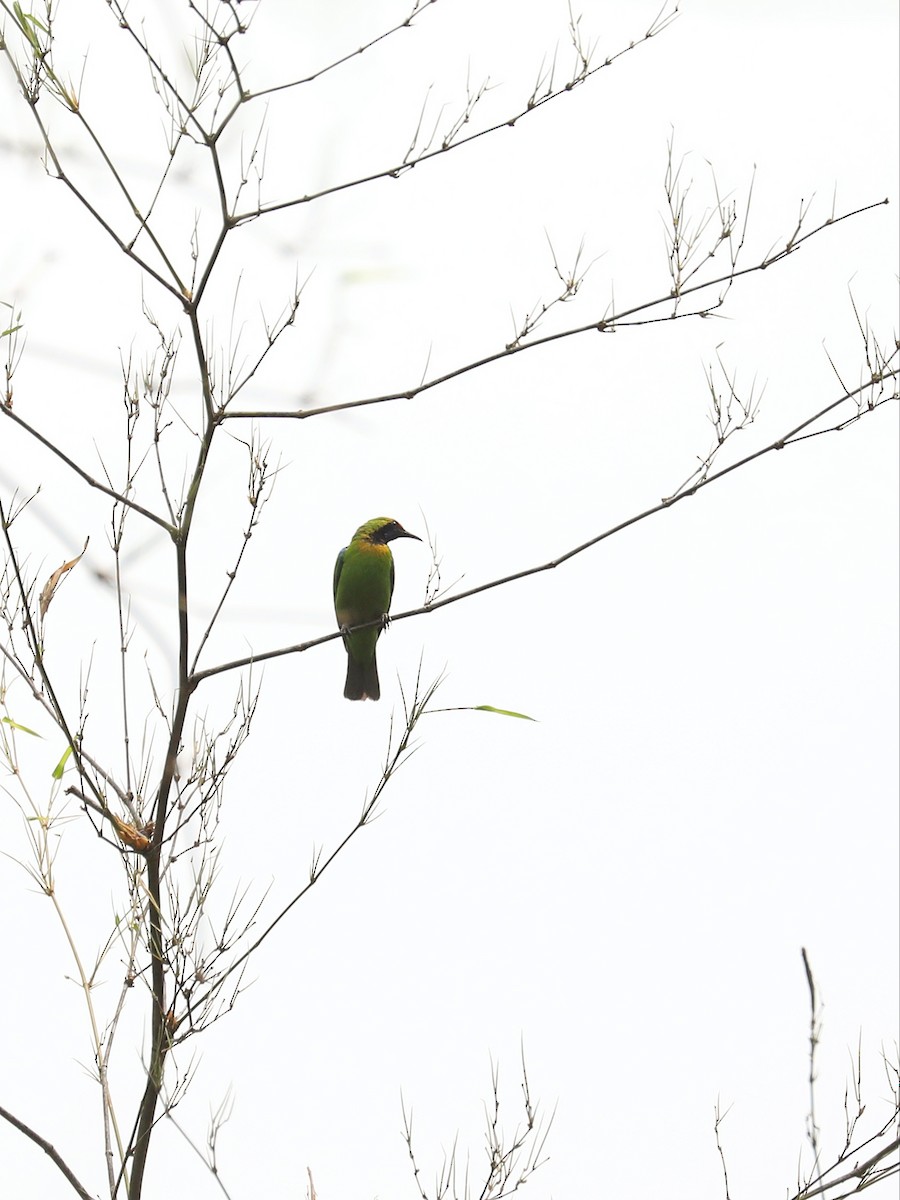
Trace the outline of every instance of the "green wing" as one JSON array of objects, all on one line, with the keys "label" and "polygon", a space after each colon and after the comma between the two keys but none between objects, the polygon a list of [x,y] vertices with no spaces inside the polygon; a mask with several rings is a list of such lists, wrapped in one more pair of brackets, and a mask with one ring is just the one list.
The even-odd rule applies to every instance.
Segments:
[{"label": "green wing", "polygon": [[343,565],[345,554],[347,548],[345,546],[340,552],[336,560],[333,578],[333,596],[336,601],[339,580]]}]

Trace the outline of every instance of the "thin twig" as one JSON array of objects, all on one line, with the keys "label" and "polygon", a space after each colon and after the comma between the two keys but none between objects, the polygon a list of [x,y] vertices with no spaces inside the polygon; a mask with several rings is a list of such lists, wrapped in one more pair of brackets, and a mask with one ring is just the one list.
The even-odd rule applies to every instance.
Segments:
[{"label": "thin twig", "polygon": [[94,1196],[83,1186],[54,1146],[25,1123],[16,1117],[4,1107],[0,1106],[0,1116],[41,1148],[54,1163],[75,1191],[81,1200],[95,1200]]}]

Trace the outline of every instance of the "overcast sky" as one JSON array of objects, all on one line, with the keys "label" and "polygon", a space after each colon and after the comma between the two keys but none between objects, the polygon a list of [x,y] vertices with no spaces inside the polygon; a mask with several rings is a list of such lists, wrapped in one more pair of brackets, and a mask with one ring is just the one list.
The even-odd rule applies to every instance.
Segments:
[{"label": "overcast sky", "polygon": [[[399,1099],[414,1111],[416,1157],[427,1192],[452,1144],[480,1191],[492,1060],[500,1066],[502,1124],[521,1126],[519,1047],[524,1044],[532,1095],[555,1121],[529,1195],[720,1200],[725,1194],[713,1123],[717,1104],[732,1196],[783,1197],[809,1165],[809,997],[800,948],[806,947],[822,1000],[816,1112],[828,1164],[843,1146],[845,1089],[861,1046],[865,1132],[873,1133],[892,1111],[881,1051],[898,1060],[897,403],[846,428],[768,455],[550,571],[394,625],[379,643],[381,703],[346,703],[340,642],[275,659],[252,673],[261,693],[252,732],[224,789],[216,914],[244,887],[270,920],[304,883],[314,851],[334,849],[373,790],[421,660],[425,681],[445,672],[437,707],[488,704],[532,715],[535,723],[464,711],[424,717],[413,756],[386,789],[380,811],[256,954],[234,1012],[177,1051],[174,1066],[197,1073],[175,1116],[202,1148],[210,1113],[230,1094],[234,1111],[220,1138],[219,1172],[231,1197],[304,1196],[310,1168],[320,1200],[415,1196]],[[204,303],[207,343],[219,362],[253,355],[299,279],[305,285],[296,321],[237,402],[247,411],[317,407],[403,390],[503,349],[528,313],[560,292],[552,265],[591,264],[578,297],[551,310],[537,335],[572,329],[668,294],[666,171],[669,144],[694,228],[720,199],[735,205],[743,268],[826,220],[888,198],[891,203],[824,230],[783,262],[736,282],[716,315],[561,338],[406,400],[258,427],[281,472],[201,666],[276,649],[331,632],[333,558],[362,521],[383,514],[436,541],[444,584],[461,590],[550,560],[672,495],[711,448],[706,370],[720,361],[759,412],[722,450],[722,466],[771,443],[864,379],[865,355],[853,308],[885,349],[898,333],[898,18],[895,3],[684,2],[676,21],[579,87],[516,124],[406,172],[287,209],[231,233]],[[560,78],[571,68],[564,0],[446,0],[374,49],[315,82],[250,105],[221,146],[233,184],[261,127],[262,200],[285,201],[383,170],[402,161],[418,123],[444,131],[483,81],[472,130],[515,116],[556,51]],[[173,298],[140,274],[42,165],[36,126],[4,63],[0,75],[0,299],[20,306],[28,338],[15,380],[14,410],[96,476],[123,479],[122,360],[142,363],[158,341],[141,303],[167,332],[188,328]],[[15,860],[29,861],[21,785],[7,776],[0,800],[0,883],[4,920],[0,1102],[57,1147],[92,1193],[105,1194],[100,1108],[83,1001],[58,917]],[[0,498],[42,490],[13,530],[36,585],[91,542],[48,613],[46,662],[74,719],[87,669],[91,752],[121,773],[122,753],[108,502],[9,422],[0,421]],[[164,164],[167,122],[146,69],[105,5],[69,0],[60,7],[58,72],[79,82],[82,112],[145,204]],[[404,19],[396,0],[319,5],[259,0],[251,32],[233,44],[252,90],[306,76]],[[132,738],[161,766],[163,739],[149,680],[168,710],[175,678],[174,556],[166,535],[131,516],[124,562],[131,609]],[[243,540],[249,419],[220,431],[199,505],[190,562],[194,629],[207,620]],[[120,860],[71,801],[55,858],[57,897],[85,963],[92,964],[125,905]],[[198,149],[179,156],[158,206],[158,230],[180,268],[189,269],[194,225],[203,259],[218,229],[209,162]],[[77,184],[126,237],[134,228],[76,121],[44,96],[38,107]],[[18,739],[24,777],[39,811],[64,745],[7,670],[6,714],[44,735]],[[152,1151],[146,1195],[220,1195],[215,1181],[175,1130],[162,1124]],[[573,10],[597,63],[643,36],[657,5],[584,0]],[[36,1146],[0,1123],[0,1160],[9,1196],[67,1197],[69,1186]],[[119,1033],[111,1080],[123,1127],[130,1129],[147,1035],[145,998],[135,993]],[[177,487],[200,413],[195,364],[186,340],[174,372],[170,472]],[[395,612],[422,605],[430,561],[427,543],[396,542]],[[183,72],[186,7],[165,2],[145,27],[168,70]],[[222,723],[242,682],[234,671],[197,691],[195,715]],[[94,994],[101,1021],[111,1018],[124,969],[117,951],[102,964]],[[708,270],[728,270],[722,247]]]}]

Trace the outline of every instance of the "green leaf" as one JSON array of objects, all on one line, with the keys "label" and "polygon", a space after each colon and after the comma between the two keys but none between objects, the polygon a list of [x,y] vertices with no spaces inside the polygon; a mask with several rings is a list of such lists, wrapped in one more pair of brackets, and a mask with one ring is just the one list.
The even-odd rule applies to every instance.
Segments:
[{"label": "green leaf", "polygon": [[72,746],[67,746],[60,760],[52,772],[53,779],[60,780],[63,775],[66,763],[72,752]]},{"label": "green leaf", "polygon": [[26,14],[23,10],[20,3],[16,0],[14,4],[14,14],[21,31],[31,45],[35,52],[41,53],[41,46],[33,27],[40,29],[44,33],[48,32],[47,28],[32,14]]},{"label": "green leaf", "polygon": [[528,715],[513,711],[503,709],[488,705],[473,706],[473,711],[480,711],[489,712],[514,718],[535,721],[536,719]]},{"label": "green leaf", "polygon": [[38,738],[42,738],[42,735],[31,729],[15,721],[9,717],[3,717],[1,722],[8,725],[12,728]]}]

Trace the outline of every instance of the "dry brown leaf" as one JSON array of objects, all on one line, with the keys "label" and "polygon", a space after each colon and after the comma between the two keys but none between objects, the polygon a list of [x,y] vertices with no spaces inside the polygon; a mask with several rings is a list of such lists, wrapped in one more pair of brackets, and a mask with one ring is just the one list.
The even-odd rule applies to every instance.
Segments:
[{"label": "dry brown leaf", "polygon": [[121,820],[113,814],[110,814],[117,833],[124,844],[137,851],[143,853],[148,849],[153,829],[152,823],[145,826],[143,831],[139,831],[132,825]]},{"label": "dry brown leaf", "polygon": [[40,595],[39,602],[41,619],[44,618],[60,581],[65,574],[77,565],[85,553],[89,543],[89,536],[85,541],[82,552],[75,558],[65,563],[52,574],[47,581]]}]

